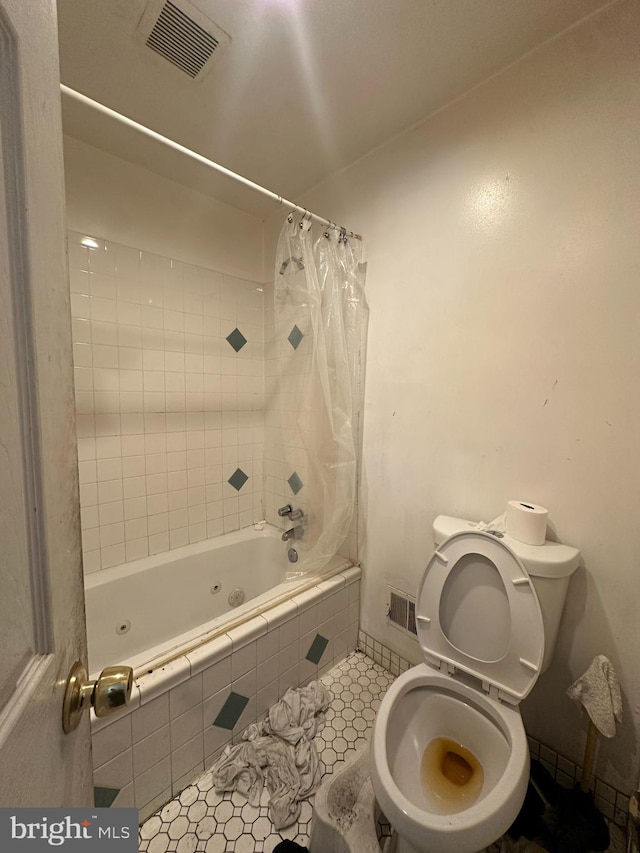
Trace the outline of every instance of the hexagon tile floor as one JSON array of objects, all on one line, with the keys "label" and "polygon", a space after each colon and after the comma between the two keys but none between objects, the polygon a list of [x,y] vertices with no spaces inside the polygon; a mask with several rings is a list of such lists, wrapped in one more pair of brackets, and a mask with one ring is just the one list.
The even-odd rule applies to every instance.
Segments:
[{"label": "hexagon tile floor", "polygon": [[[250,806],[244,797],[236,793],[219,794],[214,789],[210,771],[206,773],[148,820],[140,828],[139,853],[270,853],[282,839],[291,839],[304,846],[308,845],[312,811],[311,801],[303,802],[299,822],[277,833],[268,816],[268,791],[264,790],[259,808]],[[395,677],[362,653],[354,652],[320,678],[333,696],[324,727],[315,739],[326,776],[332,774],[336,766],[366,742],[382,697]]]},{"label": "hexagon tile floor", "polygon": [[[139,853],[270,853],[281,840],[290,839],[303,846],[308,846],[311,823],[313,798],[303,803],[299,822],[277,833],[268,816],[268,791],[264,790],[259,807],[250,806],[244,797],[236,793],[218,794],[213,786],[211,772],[206,772],[199,779],[147,820],[140,828]],[[320,678],[334,697],[326,715],[326,722],[316,740],[325,775],[331,775],[341,763],[366,742],[382,697],[396,677],[361,652],[354,652]],[[620,828],[610,825],[612,836],[608,853],[623,853],[626,844]],[[527,848],[507,842],[502,845],[500,839],[484,853]],[[378,820],[378,837],[390,834],[389,824]]]}]

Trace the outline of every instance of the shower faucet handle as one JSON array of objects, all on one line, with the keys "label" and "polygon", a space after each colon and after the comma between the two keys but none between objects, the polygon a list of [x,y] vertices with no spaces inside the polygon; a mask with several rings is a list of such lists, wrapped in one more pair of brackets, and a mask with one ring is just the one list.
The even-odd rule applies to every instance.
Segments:
[{"label": "shower faucet handle", "polygon": [[294,521],[302,519],[304,517],[304,513],[302,509],[294,510],[291,504],[288,504],[278,509],[278,515],[281,517],[287,517],[291,520]]}]

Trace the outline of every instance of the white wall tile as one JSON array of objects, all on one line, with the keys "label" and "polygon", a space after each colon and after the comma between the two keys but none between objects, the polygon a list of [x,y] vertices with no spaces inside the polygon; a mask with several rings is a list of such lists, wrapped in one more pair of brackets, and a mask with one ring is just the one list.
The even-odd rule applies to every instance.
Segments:
[{"label": "white wall tile", "polygon": [[127,562],[143,558],[149,555],[149,538],[145,536],[142,538],[125,541],[125,558]]},{"label": "white wall tile", "polygon": [[135,779],[134,785],[135,799],[136,807],[141,809],[148,802],[152,800],[155,804],[156,799],[161,806],[164,794],[157,795],[156,792],[168,789],[170,797],[171,769],[170,757],[166,757]]},{"label": "white wall tile", "polygon": [[129,520],[124,523],[125,531],[125,540],[127,541],[141,538],[147,536],[147,517],[144,516],[139,518]]},{"label": "white wall tile", "polygon": [[178,748],[199,734],[202,735],[203,731],[203,714],[202,701],[180,715],[171,719],[171,743],[174,750]]},{"label": "white wall tile", "polygon": [[123,457],[130,456],[144,456],[145,450],[145,435],[135,434],[130,435],[123,435],[121,439],[122,451]]},{"label": "white wall tile", "polygon": [[124,478],[122,485],[124,498],[127,499],[140,497],[146,494],[146,477],[142,476],[130,477]]},{"label": "white wall tile", "polygon": [[125,549],[124,544],[117,544],[106,547],[101,547],[101,566],[103,569],[122,564],[125,560]]},{"label": "white wall tile", "polygon": [[[101,527],[103,526],[115,524],[124,520],[124,507],[122,501],[115,501],[101,504],[100,503],[98,515],[98,522]],[[114,544],[112,543],[103,543],[106,544]]]},{"label": "white wall tile", "polygon": [[[85,569],[89,571],[207,538],[254,522],[256,493],[262,506],[262,470],[250,468],[263,436],[253,436],[249,423],[240,423],[237,406],[248,405],[241,395],[251,389],[244,379],[255,375],[262,393],[262,361],[247,359],[253,341],[262,337],[263,295],[253,298],[256,285],[99,239],[99,249],[88,251],[70,234],[70,270],[81,494],[85,540]],[[239,464],[251,478],[240,495],[225,482]],[[236,355],[224,337],[237,326],[250,342]],[[221,304],[219,286],[224,281],[224,329],[220,324]],[[222,504],[224,486],[228,503]],[[235,376],[243,377],[240,389]]]},{"label": "white wall tile", "polygon": [[81,524],[83,531],[93,528],[98,527],[100,523],[99,518],[98,506],[86,506],[81,509]]},{"label": "white wall tile", "polygon": [[188,527],[184,527],[173,530],[170,530],[169,537],[170,549],[178,548],[188,544],[189,540]]},{"label": "white wall tile", "polygon": [[170,729],[169,724],[161,727],[148,736],[136,742],[133,747],[133,762],[134,776],[139,777],[162,759],[169,755],[170,751]]},{"label": "white wall tile", "polygon": [[204,755],[204,735],[201,730],[195,737],[180,746],[171,752],[171,765],[173,778],[178,779],[186,773],[194,768],[203,769]]},{"label": "white wall tile", "polygon": [[100,546],[100,531],[98,526],[91,528],[82,529],[82,550],[88,552],[95,552]]},{"label": "white wall tile", "polygon": [[120,753],[114,758],[97,768],[94,772],[94,785],[102,787],[122,788],[133,781],[132,749],[128,749]]},{"label": "white wall tile", "polygon": [[232,653],[232,669],[231,676],[233,681],[239,678],[249,671],[256,668],[257,656],[256,642],[252,641]]},{"label": "white wall tile", "polygon": [[170,715],[171,719],[177,718],[196,705],[201,704],[203,697],[203,684],[201,674],[196,674],[182,684],[174,688],[170,691],[169,698]]},{"label": "white wall tile", "polygon": [[122,461],[122,474],[123,478],[138,477],[146,475],[146,460],[145,456],[141,455],[139,456],[123,456]]},{"label": "white wall tile", "polygon": [[164,493],[158,493],[160,494],[148,495],[146,499],[147,503],[147,510],[150,518],[154,515],[167,512],[169,508],[168,503],[168,496]]},{"label": "white wall tile", "polygon": [[161,512],[147,517],[147,524],[149,538],[157,534],[169,531],[168,512]]},{"label": "white wall tile", "polygon": [[169,532],[163,532],[153,535],[149,535],[149,554],[156,554],[168,551],[170,547]]}]

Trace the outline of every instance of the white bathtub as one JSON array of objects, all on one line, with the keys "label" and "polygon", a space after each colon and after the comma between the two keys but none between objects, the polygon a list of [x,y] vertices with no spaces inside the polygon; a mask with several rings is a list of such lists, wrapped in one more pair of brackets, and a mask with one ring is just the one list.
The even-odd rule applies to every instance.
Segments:
[{"label": "white bathtub", "polygon": [[[142,821],[197,778],[220,755],[225,746],[240,739],[243,731],[287,691],[317,678],[356,647],[358,637],[360,570],[343,558],[335,558],[320,576],[285,582],[287,543],[281,542],[280,531],[266,526],[261,532],[249,529],[89,575],[86,584],[90,671],[94,677],[105,666],[123,662],[134,667],[134,684],[129,704],[118,713],[99,719],[91,712],[95,787],[119,792],[112,806],[137,806]],[[246,702],[233,725],[218,716],[233,696]],[[242,587],[248,600],[242,605],[229,610],[228,593]]]},{"label": "white bathtub", "polygon": [[[287,545],[281,541],[279,529],[266,525],[261,531],[249,528],[88,575],[85,584],[89,665],[90,672],[95,675],[105,666],[127,663],[139,674],[157,662],[209,638],[230,625],[249,617],[270,603],[287,598],[305,585],[305,581],[284,581],[289,565],[286,557]],[[245,601],[241,606],[230,607],[229,595],[238,588],[244,592]],[[334,567],[342,566],[345,560],[337,559]]]}]

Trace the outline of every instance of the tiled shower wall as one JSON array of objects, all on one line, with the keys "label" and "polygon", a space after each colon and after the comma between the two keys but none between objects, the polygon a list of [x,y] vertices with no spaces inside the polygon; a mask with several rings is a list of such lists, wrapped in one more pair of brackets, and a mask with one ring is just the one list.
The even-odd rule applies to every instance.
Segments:
[{"label": "tiled shower wall", "polygon": [[229,532],[264,518],[263,493],[264,397],[264,295],[262,285],[70,231],[69,250],[84,569],[90,572]]}]

